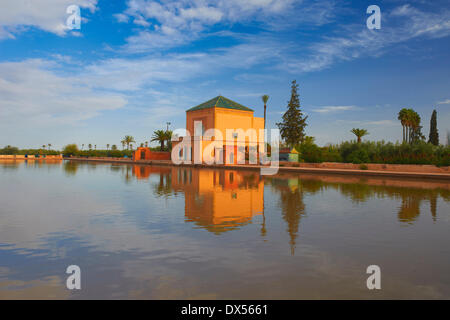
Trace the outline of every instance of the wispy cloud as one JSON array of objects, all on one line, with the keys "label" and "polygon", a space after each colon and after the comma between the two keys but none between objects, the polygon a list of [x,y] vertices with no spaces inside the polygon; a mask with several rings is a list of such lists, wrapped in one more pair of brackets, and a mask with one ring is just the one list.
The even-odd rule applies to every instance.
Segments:
[{"label": "wispy cloud", "polygon": [[321,107],[312,109],[313,112],[316,112],[324,114],[331,113],[340,112],[344,111],[355,110],[359,109],[358,107],[354,106],[325,106]]},{"label": "wispy cloud", "polygon": [[428,12],[422,11],[407,4],[395,8],[389,12],[383,13],[383,22],[381,30],[368,30],[363,24],[355,25],[347,25],[342,27],[338,32],[346,35],[338,36],[330,36],[321,41],[312,44],[307,48],[310,53],[307,57],[289,57],[283,67],[290,72],[307,72],[318,71],[328,67],[337,62],[353,60],[365,56],[381,56],[389,47],[418,37],[435,38],[445,37],[450,35],[450,11],[444,8],[438,12]]},{"label": "wispy cloud", "polygon": [[117,109],[126,105],[127,101],[123,95],[110,92],[97,92],[88,85],[82,85],[80,79],[75,76],[66,77],[58,75],[51,70],[58,66],[53,63],[39,59],[32,59],[19,62],[8,62],[0,63],[0,118],[3,125],[26,125],[73,124],[96,116],[103,111]]},{"label": "wispy cloud", "polygon": [[450,99],[448,99],[444,100],[436,103],[441,104],[450,104]]},{"label": "wispy cloud", "polygon": [[41,0],[37,1],[21,0],[2,0],[0,14],[0,39],[5,38],[15,38],[15,34],[22,32],[29,27],[34,27],[62,36],[66,35],[69,29],[66,25],[66,20],[68,16],[66,10],[69,5],[77,5],[81,8],[87,9],[93,12],[97,9],[97,0]]},{"label": "wispy cloud", "polygon": [[[320,25],[325,24],[332,20],[335,12],[334,2],[318,0],[308,2],[289,0],[253,0],[249,1],[233,0],[187,0],[179,1],[171,0],[163,2],[151,0],[129,0],[125,12],[114,15],[118,22],[131,22],[139,28],[138,32],[128,38],[125,47],[126,51],[135,53],[146,52],[156,49],[176,47],[188,43],[205,36],[209,36],[208,31],[213,25],[230,26],[236,23],[244,24],[257,22],[259,27],[264,30],[274,30],[285,29],[293,25],[302,23],[312,25]],[[227,36],[234,36],[231,31]]]},{"label": "wispy cloud", "polygon": [[341,120],[336,120],[336,123],[342,123],[355,125],[374,126],[381,127],[385,127],[398,126],[398,122],[388,119],[390,120],[347,120],[339,119]]}]

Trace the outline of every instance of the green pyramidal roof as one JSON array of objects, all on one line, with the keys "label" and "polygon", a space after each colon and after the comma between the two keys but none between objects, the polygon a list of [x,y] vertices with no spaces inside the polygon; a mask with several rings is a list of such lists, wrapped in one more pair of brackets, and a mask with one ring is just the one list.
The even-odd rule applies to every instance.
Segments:
[{"label": "green pyramidal roof", "polygon": [[231,100],[226,98],[222,96],[218,96],[214,98],[199,105],[189,109],[186,111],[194,111],[199,110],[216,107],[219,108],[234,109],[244,111],[249,111],[253,112],[254,110],[251,109]]}]

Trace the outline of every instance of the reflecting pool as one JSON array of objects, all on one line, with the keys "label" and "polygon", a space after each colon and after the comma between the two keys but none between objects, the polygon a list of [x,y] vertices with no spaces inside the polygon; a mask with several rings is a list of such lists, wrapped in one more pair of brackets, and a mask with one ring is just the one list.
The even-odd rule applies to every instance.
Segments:
[{"label": "reflecting pool", "polygon": [[[401,179],[348,177],[335,175],[281,174],[270,177],[260,176],[258,171],[196,169],[184,167],[139,166],[68,161],[0,161],[0,299],[32,298],[55,299],[105,298],[110,299],[350,299],[371,299],[450,298],[450,182]],[[81,269],[81,290],[67,290],[66,285],[66,267],[77,264]],[[378,265],[381,269],[381,290],[367,290],[368,265]]]}]

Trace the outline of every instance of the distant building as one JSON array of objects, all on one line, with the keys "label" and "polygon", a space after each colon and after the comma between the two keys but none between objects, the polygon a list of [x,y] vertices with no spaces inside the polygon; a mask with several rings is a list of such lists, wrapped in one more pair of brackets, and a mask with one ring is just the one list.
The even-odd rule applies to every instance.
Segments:
[{"label": "distant building", "polygon": [[279,161],[285,161],[294,162],[298,162],[299,160],[299,153],[295,148],[289,149],[291,148],[281,148],[279,151]]},{"label": "distant building", "polygon": [[[264,144],[264,134],[260,135],[260,130],[264,129],[264,118],[254,117],[254,110],[251,109],[222,96],[218,96],[186,111],[186,128],[191,136],[191,143],[190,147],[185,147],[180,150],[180,156],[184,159],[198,159],[202,162],[206,161],[204,149],[208,148],[206,157],[210,159],[219,159],[225,164],[236,164],[243,161],[248,163],[250,148],[255,148],[254,152],[259,152],[259,150]],[[209,141],[204,136],[210,129],[217,129],[222,135],[215,136]],[[256,136],[249,137],[249,129],[252,129]],[[212,146],[208,147],[212,142],[217,142]],[[174,147],[180,142],[174,142]],[[218,145],[223,145],[223,147],[215,147]]]}]

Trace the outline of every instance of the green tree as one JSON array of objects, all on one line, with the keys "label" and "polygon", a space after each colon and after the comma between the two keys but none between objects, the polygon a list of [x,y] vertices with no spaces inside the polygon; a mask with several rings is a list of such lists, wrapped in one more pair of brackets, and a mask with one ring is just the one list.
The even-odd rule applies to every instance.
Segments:
[{"label": "green tree", "polygon": [[134,138],[132,136],[128,135],[126,135],[123,140],[122,142],[126,144],[127,146],[127,150],[131,149],[130,148],[130,144],[135,142]]},{"label": "green tree", "polygon": [[12,145],[8,145],[2,149],[0,149],[0,154],[5,155],[12,155],[17,154],[19,153],[19,149],[16,147],[10,146]]},{"label": "green tree", "polygon": [[287,107],[287,110],[282,117],[282,122],[276,124],[280,130],[281,136],[288,146],[292,147],[299,143],[303,141],[305,135],[304,131],[306,126],[307,126],[306,121],[308,117],[304,117],[301,111],[300,106],[299,94],[297,93],[298,85],[294,79],[291,85],[291,97]]},{"label": "green tree", "polygon": [[418,141],[425,140],[425,136],[423,135],[421,130],[422,126],[420,125],[421,121],[421,118],[419,114],[412,109],[410,109],[409,114],[409,124],[410,128],[409,141],[411,143],[417,143]]},{"label": "green tree", "polygon": [[69,144],[65,146],[63,150],[63,154],[67,156],[67,155],[69,156],[73,155],[77,155],[79,152],[78,148],[76,144]]},{"label": "green tree", "polygon": [[172,148],[172,139],[173,131],[169,130],[166,130],[165,134],[165,138],[167,142],[167,145],[169,152]]},{"label": "green tree", "polygon": [[269,96],[268,95],[264,95],[261,97],[264,104],[264,128],[266,128],[266,109],[267,103],[269,99]]},{"label": "green tree", "polygon": [[88,144],[89,151],[90,150],[92,150],[92,144]]},{"label": "green tree", "polygon": [[367,130],[365,129],[352,128],[351,133],[355,134],[355,135],[357,138],[357,142],[360,143],[361,143],[361,138],[364,136],[369,134]]},{"label": "green tree", "polygon": [[108,151],[109,150],[110,144],[107,144],[106,146]]},{"label": "green tree", "polygon": [[429,138],[428,142],[434,145],[438,146],[439,144],[439,138],[437,126],[437,114],[436,110],[433,110],[430,122],[430,127]]},{"label": "green tree", "polygon": [[115,150],[113,151],[117,150],[117,145],[114,144],[111,146],[111,150]]},{"label": "green tree", "polygon": [[167,131],[161,130],[158,130],[154,131],[152,136],[151,141],[156,141],[160,143],[160,150],[163,151],[164,149],[164,144],[167,137],[166,132]]},{"label": "green tree", "polygon": [[408,109],[404,108],[400,110],[400,111],[398,114],[398,120],[400,120],[402,126],[403,136],[403,143],[407,141],[406,131],[407,129],[407,119]]}]

